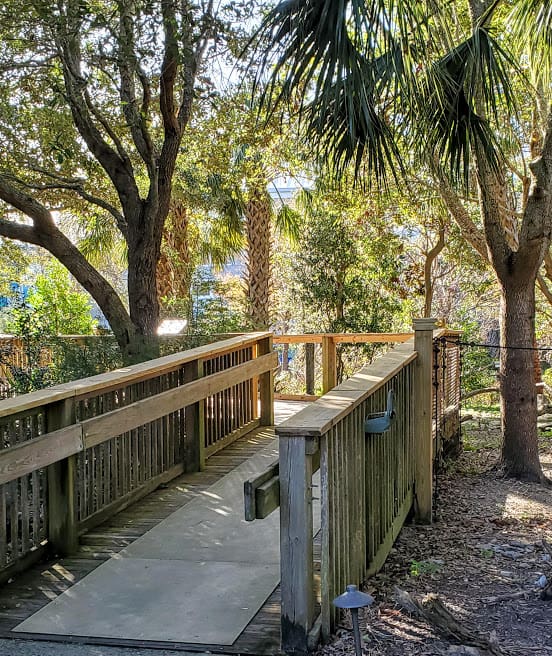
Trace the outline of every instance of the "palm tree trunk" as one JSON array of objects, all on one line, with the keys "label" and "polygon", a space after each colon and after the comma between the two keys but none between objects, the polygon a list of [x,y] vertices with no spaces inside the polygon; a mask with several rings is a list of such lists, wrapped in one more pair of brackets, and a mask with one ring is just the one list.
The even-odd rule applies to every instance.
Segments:
[{"label": "palm tree trunk", "polygon": [[245,213],[247,237],[247,263],[245,284],[248,320],[252,328],[256,330],[268,329],[270,322],[271,259],[271,230],[272,208],[271,201],[266,189],[258,188],[253,190],[245,208]]},{"label": "palm tree trunk", "polygon": [[185,312],[188,320],[191,307],[190,291],[193,269],[189,240],[189,215],[186,206],[181,202],[173,202],[171,206],[170,215],[164,229],[161,255],[157,265],[156,280],[158,297],[160,300],[162,312],[174,312],[175,303],[179,303],[176,307],[179,313]]}]

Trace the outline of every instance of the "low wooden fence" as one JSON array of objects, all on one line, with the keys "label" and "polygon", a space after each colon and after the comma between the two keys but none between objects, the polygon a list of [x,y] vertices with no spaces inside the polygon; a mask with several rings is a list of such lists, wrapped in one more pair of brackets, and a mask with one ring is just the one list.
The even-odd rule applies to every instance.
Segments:
[{"label": "low wooden fence", "polygon": [[273,424],[273,371],[277,364],[270,333],[258,333],[227,340],[108,373],[0,401],[0,579],[5,579],[42,555],[47,547],[58,553],[72,552],[80,534],[182,472],[200,470],[208,456],[257,426]]},{"label": "low wooden fence", "polygon": [[[281,539],[282,647],[287,653],[305,653],[316,644],[320,631],[325,638],[334,630],[336,615],[331,601],[344,591],[347,584],[358,584],[381,567],[411,508],[420,522],[430,522],[432,517],[433,438],[435,395],[434,386],[433,320],[417,320],[414,338],[396,347],[276,428],[280,441],[279,468]],[[313,552],[313,473],[320,467],[320,488],[314,489],[320,499],[321,555],[319,596],[315,582]],[[368,416],[385,411],[390,390],[395,394],[394,415],[389,430],[381,434],[365,433],[364,424]]]}]

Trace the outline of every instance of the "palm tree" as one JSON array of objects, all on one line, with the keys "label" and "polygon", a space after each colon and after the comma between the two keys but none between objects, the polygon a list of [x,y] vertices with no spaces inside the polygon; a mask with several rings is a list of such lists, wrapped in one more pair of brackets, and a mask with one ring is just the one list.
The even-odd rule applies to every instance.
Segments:
[{"label": "palm tree", "polygon": [[[496,0],[467,0],[463,23],[454,16],[458,3],[419,2],[415,0],[288,0],[277,5],[266,18],[257,36],[263,50],[262,73],[270,72],[270,82],[262,100],[271,106],[300,92],[299,113],[316,151],[339,171],[352,164],[358,177],[365,171],[380,180],[401,174],[401,149],[405,144],[435,175],[445,176],[449,187],[477,185],[484,236],[475,242],[481,255],[488,258],[501,289],[501,363],[500,378],[503,437],[502,462],[505,474],[532,480],[544,480],[538,456],[536,399],[533,359],[536,278],[549,248],[552,229],[552,122],[548,79],[535,78],[532,88],[517,67],[516,45],[529,45],[529,60],[541,71],[550,71],[550,35],[552,15],[542,0],[518,0],[508,23],[510,35],[514,26],[524,39],[512,39],[509,49],[493,35],[510,4]],[[533,161],[526,169],[521,190],[512,192],[506,171],[512,160],[498,142],[516,143],[511,134],[523,121],[515,111],[515,95],[512,71],[535,107],[533,126]],[[521,146],[516,154],[518,162],[524,158]],[[467,231],[475,227],[466,223],[460,226]]]},{"label": "palm tree", "polygon": [[[243,279],[246,319],[250,328],[254,330],[267,330],[271,322],[272,261],[275,233],[279,233],[286,238],[293,240],[297,237],[298,225],[298,214],[288,205],[283,203],[277,208],[268,190],[274,176],[261,160],[263,154],[255,151],[252,155],[247,155],[249,148],[245,147],[237,150],[234,162],[244,177],[236,176],[236,183],[231,185],[224,184],[220,176],[212,175],[210,181],[214,201],[222,221],[224,230],[233,235],[233,242],[242,244],[242,250],[245,261],[245,269]],[[241,171],[241,166],[248,157],[255,158],[255,175],[247,175],[247,167]]]}]

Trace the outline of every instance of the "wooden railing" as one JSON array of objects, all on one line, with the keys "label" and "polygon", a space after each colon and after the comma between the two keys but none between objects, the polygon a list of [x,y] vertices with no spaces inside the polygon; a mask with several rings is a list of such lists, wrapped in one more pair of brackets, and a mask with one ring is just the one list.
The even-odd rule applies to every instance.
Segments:
[{"label": "wooden railing", "polygon": [[208,456],[257,426],[273,424],[272,373],[277,363],[269,333],[258,333],[227,340],[112,372],[9,399],[0,402],[0,580],[41,555],[47,546],[58,553],[68,553],[75,549],[80,534],[182,472],[200,470]]},{"label": "wooden railing", "polygon": [[[434,399],[433,380],[433,320],[417,320],[415,338],[394,348],[276,428],[280,441],[279,469],[281,541],[282,649],[289,653],[305,653],[316,643],[319,630],[326,638],[335,626],[335,611],[331,601],[344,591],[347,584],[358,584],[381,567],[412,506],[418,521],[429,522],[432,516],[433,414]],[[313,473],[320,466],[320,488],[315,488],[320,500],[321,550],[320,597],[316,593],[313,558]],[[388,431],[381,434],[365,434],[364,425],[366,417],[385,410],[387,395],[391,389],[395,397],[395,417]]]},{"label": "wooden railing", "polygon": [[[283,357],[287,357],[287,350],[290,345],[304,345],[304,381],[305,387],[304,392],[298,394],[292,393],[276,393],[276,398],[286,400],[316,400],[320,395],[315,394],[316,368],[315,364],[316,360],[320,360],[321,377],[321,393],[324,394],[335,387],[338,382],[337,349],[339,345],[368,344],[389,344],[402,343],[412,338],[412,333],[310,333],[308,334],[287,334],[274,336],[274,345],[283,345]],[[316,348],[320,349],[319,358],[316,357]]]}]

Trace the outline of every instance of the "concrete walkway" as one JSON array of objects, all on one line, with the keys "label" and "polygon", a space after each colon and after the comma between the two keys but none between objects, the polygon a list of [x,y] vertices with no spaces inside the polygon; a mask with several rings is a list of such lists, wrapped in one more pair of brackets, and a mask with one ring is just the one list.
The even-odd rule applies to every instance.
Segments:
[{"label": "concrete walkway", "polygon": [[[277,458],[277,441],[275,440],[260,452],[237,467],[202,494],[161,522],[154,528],[18,626],[15,631],[63,636],[96,637],[136,640],[150,640],[231,646],[279,582],[279,513],[275,512],[262,522],[247,523],[243,519],[243,481],[262,471]],[[0,641],[0,655],[115,656],[129,653],[129,648],[41,643],[26,641]],[[294,413],[306,404],[276,402],[276,424]],[[179,652],[159,650],[130,649],[137,656],[162,656]]]}]

